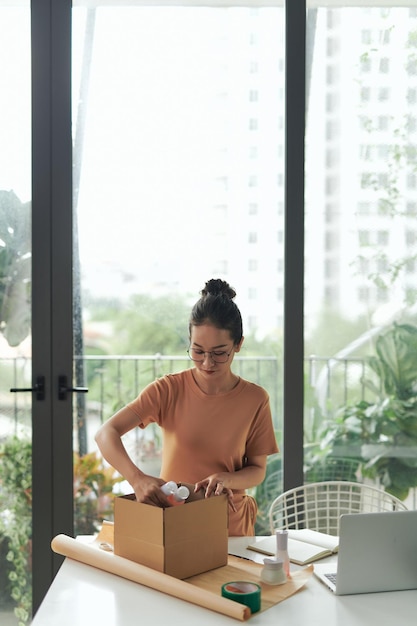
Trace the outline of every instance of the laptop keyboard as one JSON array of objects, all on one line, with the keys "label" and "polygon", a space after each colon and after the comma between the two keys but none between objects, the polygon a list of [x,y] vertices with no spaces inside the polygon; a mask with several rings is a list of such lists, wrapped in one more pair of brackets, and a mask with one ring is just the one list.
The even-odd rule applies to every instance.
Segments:
[{"label": "laptop keyboard", "polygon": [[336,580],[337,574],[335,573],[328,573],[330,574],[325,574],[325,576],[329,581],[335,585],[336,585]]}]

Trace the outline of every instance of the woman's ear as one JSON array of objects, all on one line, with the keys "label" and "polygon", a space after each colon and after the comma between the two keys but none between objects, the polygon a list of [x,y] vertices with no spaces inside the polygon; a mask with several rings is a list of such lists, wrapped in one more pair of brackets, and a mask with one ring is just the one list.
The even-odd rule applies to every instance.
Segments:
[{"label": "woman's ear", "polygon": [[243,343],[244,342],[244,338],[242,335],[241,341],[240,339],[239,343],[234,346],[234,349],[236,353],[240,351]]}]

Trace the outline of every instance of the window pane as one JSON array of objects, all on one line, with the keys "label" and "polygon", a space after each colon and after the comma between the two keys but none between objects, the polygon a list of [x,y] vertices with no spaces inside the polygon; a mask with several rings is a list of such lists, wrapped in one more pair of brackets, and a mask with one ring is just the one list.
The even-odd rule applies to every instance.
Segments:
[{"label": "window pane", "polygon": [[22,623],[30,620],[32,604],[31,597],[30,540],[32,534],[31,515],[31,450],[32,438],[31,405],[32,395],[28,393],[10,393],[11,388],[30,388],[32,379],[31,362],[30,301],[31,257],[31,126],[30,103],[30,3],[21,1],[15,6],[0,4],[0,74],[1,92],[0,103],[0,356],[0,555],[0,623],[18,624],[18,616]]},{"label": "window pane", "polygon": [[[82,453],[95,450],[92,438],[99,423],[132,398],[156,376],[190,366],[187,359],[189,310],[207,280],[213,277],[225,278],[237,291],[237,301],[244,318],[245,345],[234,365],[235,372],[266,387],[270,394],[274,421],[280,442],[282,426],[281,403],[282,270],[283,188],[283,8],[229,8],[148,6],[113,6],[107,2],[105,7],[90,9],[79,6],[73,10],[74,66],[74,209],[77,213],[80,268],[80,293],[82,308],[76,316],[75,327],[82,318],[85,356],[74,350],[84,370],[78,379],[87,383],[90,391],[77,415],[79,438],[74,447]],[[158,433],[149,435],[147,431],[131,435],[126,445],[141,467],[149,460],[152,473],[158,470]]]},{"label": "window pane", "polygon": [[[417,440],[410,424],[417,420],[415,407],[415,335],[417,331],[415,275],[416,241],[415,187],[416,149],[414,98],[417,81],[416,64],[417,18],[415,7],[320,8],[308,11],[309,35],[315,47],[308,61],[310,90],[307,113],[306,159],[305,342],[307,361],[309,384],[305,417],[306,466],[311,467],[317,455],[322,458],[329,454],[340,460],[336,464],[345,478],[353,476],[342,463],[344,457],[356,461],[353,477],[375,481],[402,497],[412,498],[417,479],[415,466]],[[336,463],[329,458],[326,477],[331,477]],[[312,470],[306,479],[318,478]],[[377,461],[379,452],[386,456]]]}]

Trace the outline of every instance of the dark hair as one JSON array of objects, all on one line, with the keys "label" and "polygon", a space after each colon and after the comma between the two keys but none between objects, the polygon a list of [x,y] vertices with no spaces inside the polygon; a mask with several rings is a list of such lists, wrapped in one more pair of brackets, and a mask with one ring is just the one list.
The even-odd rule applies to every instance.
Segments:
[{"label": "dark hair", "polygon": [[228,330],[235,345],[241,341],[243,335],[242,318],[239,309],[233,300],[236,295],[235,290],[226,282],[220,279],[212,279],[207,282],[201,292],[201,297],[194,306],[191,312],[189,326],[190,335],[192,326],[198,326],[207,323],[211,324],[217,328]]}]

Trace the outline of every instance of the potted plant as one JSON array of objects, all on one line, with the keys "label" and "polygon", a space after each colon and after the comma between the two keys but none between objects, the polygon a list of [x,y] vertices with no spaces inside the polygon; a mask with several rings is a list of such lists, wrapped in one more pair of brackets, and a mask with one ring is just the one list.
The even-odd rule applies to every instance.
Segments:
[{"label": "potted plant", "polygon": [[[31,618],[32,607],[31,576],[32,499],[32,444],[30,440],[11,437],[0,446],[0,544],[7,566],[0,574],[2,601],[13,607],[19,626],[25,626]],[[99,456],[95,452],[84,455],[74,454],[74,480],[75,534],[94,534],[103,519],[112,517],[113,512],[113,489],[115,484],[123,480],[112,467],[107,467]]]},{"label": "potted plant", "polygon": [[20,626],[24,626],[30,620],[32,607],[31,584],[31,552],[32,510],[31,506],[32,498],[31,463],[32,451],[31,442],[13,437],[2,445],[0,451],[0,538],[5,547],[7,566],[2,574],[2,582],[14,607],[14,612]]},{"label": "potted plant", "polygon": [[113,491],[115,484],[124,480],[112,467],[106,466],[102,458],[94,452],[83,455],[74,453],[74,508],[75,512],[74,527],[75,535],[96,533],[103,520],[111,518],[113,514]]},{"label": "potted plant", "polygon": [[363,383],[374,393],[376,399],[373,403],[363,400],[355,404],[342,407],[333,419],[324,424],[321,434],[321,450],[325,455],[336,456],[338,448],[343,445],[345,449],[353,448],[362,476],[377,480],[390,493],[403,500],[408,496],[410,489],[417,486],[417,327],[410,324],[400,324],[394,323],[386,332],[378,336],[375,347],[376,354],[368,359],[369,365],[375,376],[374,380],[368,379]]}]

